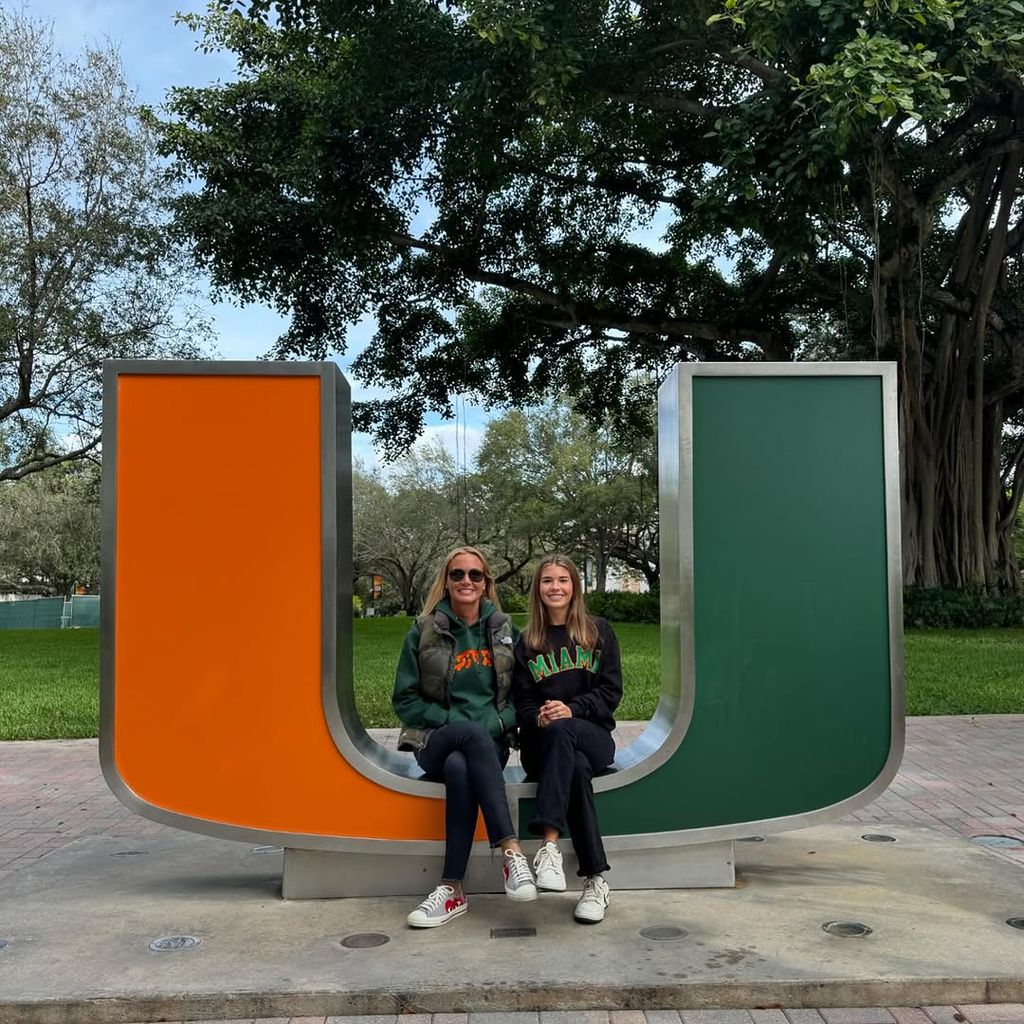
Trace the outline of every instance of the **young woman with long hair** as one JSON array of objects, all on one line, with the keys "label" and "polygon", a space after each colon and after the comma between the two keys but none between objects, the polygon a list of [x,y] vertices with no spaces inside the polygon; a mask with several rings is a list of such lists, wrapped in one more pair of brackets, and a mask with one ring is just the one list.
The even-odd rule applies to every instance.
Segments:
[{"label": "young woman with long hair", "polygon": [[451,551],[440,565],[420,615],[407,634],[397,667],[392,704],[402,724],[398,749],[413,751],[417,762],[429,778],[445,783],[446,846],[444,866],[440,883],[406,919],[411,927],[436,927],[465,912],[468,906],[463,886],[479,810],[483,815],[491,847],[502,847],[505,894],[517,901],[536,899],[537,891],[526,859],[521,850],[506,799],[503,769],[509,755],[509,735],[515,727],[515,712],[510,700],[516,631],[500,608],[491,571],[482,552],[468,545]]},{"label": "young woman with long hair", "polygon": [[587,613],[576,565],[565,555],[552,554],[537,567],[531,587],[527,626],[516,646],[513,691],[519,728],[523,768],[538,783],[536,812],[529,829],[544,840],[533,862],[539,890],[565,891],[566,883],[557,839],[568,831],[579,863],[579,874],[585,881],[573,915],[583,924],[602,921],[610,901],[610,890],[603,873],[609,869],[596,815],[592,777],[610,766],[614,758],[614,712],[623,696],[618,642],[608,623]]}]

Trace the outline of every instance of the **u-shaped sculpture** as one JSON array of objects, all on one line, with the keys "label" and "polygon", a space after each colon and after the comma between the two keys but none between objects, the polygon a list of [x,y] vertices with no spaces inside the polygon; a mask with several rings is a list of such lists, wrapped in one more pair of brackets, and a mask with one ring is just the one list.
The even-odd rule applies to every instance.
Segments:
[{"label": "u-shaped sculpture", "polygon": [[[389,880],[390,864],[440,856],[443,837],[442,786],[422,780],[411,758],[386,751],[368,736],[355,711],[352,662],[349,386],[334,364],[111,362],[105,369],[100,758],[108,785],[125,804],[154,820],[221,837],[346,854],[350,892],[418,891],[424,886]],[[680,364],[663,384],[659,396],[662,694],[655,716],[639,739],[619,754],[616,771],[594,781],[609,851],[641,851],[650,863],[668,864],[683,848],[827,821],[871,801],[895,775],[903,750],[902,622],[895,371],[892,364],[747,364]],[[507,792],[522,824],[529,818],[534,787],[511,776]],[[672,875],[647,869],[652,885]]]}]

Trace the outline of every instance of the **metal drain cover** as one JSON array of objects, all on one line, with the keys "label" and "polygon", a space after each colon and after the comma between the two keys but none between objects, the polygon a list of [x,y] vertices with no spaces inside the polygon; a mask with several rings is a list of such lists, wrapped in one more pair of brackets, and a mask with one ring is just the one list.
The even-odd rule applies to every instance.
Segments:
[{"label": "metal drain cover", "polygon": [[252,848],[251,853],[259,855],[266,855],[283,853],[283,848],[279,846],[269,845],[260,845]]},{"label": "metal drain cover", "polygon": [[640,929],[639,934],[648,939],[656,941],[666,941],[677,940],[686,937],[688,933],[684,928],[673,926],[651,926]]},{"label": "metal drain cover", "polygon": [[114,852],[110,855],[113,857],[126,857],[143,856],[148,854],[148,851],[136,850],[123,850]]},{"label": "metal drain cover", "polygon": [[876,843],[895,843],[896,841],[895,837],[885,834],[867,833],[869,834],[862,834],[860,838],[864,841]]},{"label": "metal drain cover", "polygon": [[9,943],[10,942],[6,939],[0,939],[0,949],[2,949],[6,947]]},{"label": "metal drain cover", "polygon": [[353,933],[340,940],[340,944],[344,947],[356,949],[364,949],[377,947],[385,944],[390,941],[390,937],[382,933]]},{"label": "metal drain cover", "polygon": [[753,843],[766,841],[763,836],[756,836],[742,837],[735,840],[737,842],[749,842]]},{"label": "metal drain cover", "polygon": [[971,843],[985,847],[1004,848],[1019,848],[1024,847],[1024,840],[1019,838],[1010,836],[993,834],[983,834],[974,836],[970,840]]},{"label": "metal drain cover", "polygon": [[499,927],[490,929],[490,936],[492,939],[503,938],[527,938],[536,936],[536,927]]},{"label": "metal drain cover", "polygon": [[1005,921],[1011,927],[1017,929],[1024,930],[1024,917],[1011,917]]},{"label": "metal drain cover", "polygon": [[202,940],[198,937],[181,935],[183,936],[167,936],[156,939],[149,943],[149,949],[155,952],[172,952],[195,948],[199,946]]},{"label": "metal drain cover", "polygon": [[863,923],[850,921],[832,921],[822,925],[823,930],[832,935],[839,937],[862,937],[872,934],[872,929]]}]

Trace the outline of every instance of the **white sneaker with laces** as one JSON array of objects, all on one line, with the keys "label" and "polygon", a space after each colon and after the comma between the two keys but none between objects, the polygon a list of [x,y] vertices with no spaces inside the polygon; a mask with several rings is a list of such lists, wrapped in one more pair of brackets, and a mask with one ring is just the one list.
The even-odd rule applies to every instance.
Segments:
[{"label": "white sneaker with laces", "polygon": [[556,844],[547,841],[539,849],[533,861],[533,868],[536,875],[536,887],[541,891],[564,892],[566,888],[566,881],[562,865],[562,856]]},{"label": "white sneaker with laces", "polygon": [[441,883],[424,899],[416,909],[407,916],[407,922],[411,927],[420,928],[437,927],[468,911],[468,905],[464,894],[457,894],[452,886]]},{"label": "white sneaker with laces", "polygon": [[505,894],[514,901],[531,901],[537,899],[537,890],[526,858],[522,853],[509,850],[504,853],[504,863],[503,868]]},{"label": "white sneaker with laces", "polygon": [[585,878],[583,890],[574,912],[575,919],[582,923],[600,923],[604,918],[605,912],[610,902],[610,887],[601,874]]}]

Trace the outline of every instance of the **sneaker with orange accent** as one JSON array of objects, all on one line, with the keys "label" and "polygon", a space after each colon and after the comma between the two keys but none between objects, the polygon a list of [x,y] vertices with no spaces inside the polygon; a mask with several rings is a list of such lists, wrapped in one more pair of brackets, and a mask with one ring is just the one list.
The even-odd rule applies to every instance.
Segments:
[{"label": "sneaker with orange accent", "polygon": [[466,912],[468,905],[464,894],[457,894],[451,885],[441,884],[436,887],[419,905],[416,909],[407,916],[407,922],[411,927],[420,928],[437,927]]}]

